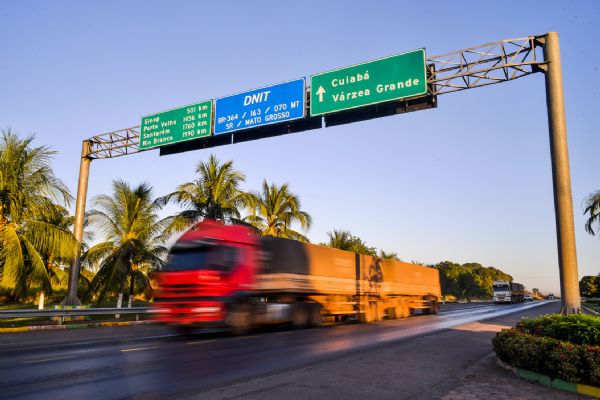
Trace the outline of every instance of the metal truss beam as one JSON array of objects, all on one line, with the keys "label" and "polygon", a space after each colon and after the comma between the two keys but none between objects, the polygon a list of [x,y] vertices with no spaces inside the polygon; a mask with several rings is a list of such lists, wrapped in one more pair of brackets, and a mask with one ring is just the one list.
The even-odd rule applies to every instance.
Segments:
[{"label": "metal truss beam", "polygon": [[89,151],[86,156],[91,159],[112,158],[136,153],[140,151],[139,146],[139,131],[140,125],[94,136],[88,139],[89,147]]},{"label": "metal truss beam", "polygon": [[437,56],[428,57],[429,81],[431,94],[437,95],[489,85],[513,80],[540,71],[544,61],[539,60],[535,50],[540,43],[537,37],[531,36],[530,37],[511,39],[494,42]]}]

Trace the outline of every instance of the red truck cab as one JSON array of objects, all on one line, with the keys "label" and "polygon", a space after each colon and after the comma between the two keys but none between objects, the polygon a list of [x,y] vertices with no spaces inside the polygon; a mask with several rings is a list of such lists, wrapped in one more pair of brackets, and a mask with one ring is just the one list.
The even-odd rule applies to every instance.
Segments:
[{"label": "red truck cab", "polygon": [[155,306],[156,320],[163,323],[180,326],[193,325],[224,325],[227,308],[236,298],[247,295],[253,291],[256,266],[257,238],[251,234],[249,228],[242,226],[226,226],[212,220],[203,220],[180,237],[170,250],[166,265],[158,275],[159,288],[155,297]]}]

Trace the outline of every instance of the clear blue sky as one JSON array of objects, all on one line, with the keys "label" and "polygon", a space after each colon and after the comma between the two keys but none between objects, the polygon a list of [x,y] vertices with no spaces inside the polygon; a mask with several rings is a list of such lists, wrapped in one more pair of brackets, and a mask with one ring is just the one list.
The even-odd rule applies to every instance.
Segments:
[{"label": "clear blue sky", "polygon": [[[0,1],[0,125],[24,134],[37,133],[37,144],[47,144],[59,152],[52,166],[75,194],[81,141],[96,134],[137,125],[142,115],[271,84],[422,47],[431,56],[502,39],[559,31],[561,42],[580,276],[600,273],[600,239],[585,234],[582,201],[588,193],[600,189],[599,72],[600,1],[508,2],[486,5],[479,2],[352,2],[304,1],[300,2],[94,1]],[[326,231],[343,228],[361,237],[370,245],[396,252],[405,260],[475,262],[504,269],[529,288],[558,292],[559,285],[548,134],[543,75],[537,74],[508,83],[440,96],[437,109],[160,158],[158,150],[92,163],[88,202],[94,195],[110,192],[111,180],[120,178],[135,184],[147,179],[160,195],[171,191],[180,183],[193,179],[195,164],[213,152],[222,160],[233,159],[237,168],[247,174],[246,189],[258,189],[263,178],[279,184],[288,181],[315,222],[307,235],[315,242],[326,241]]]}]

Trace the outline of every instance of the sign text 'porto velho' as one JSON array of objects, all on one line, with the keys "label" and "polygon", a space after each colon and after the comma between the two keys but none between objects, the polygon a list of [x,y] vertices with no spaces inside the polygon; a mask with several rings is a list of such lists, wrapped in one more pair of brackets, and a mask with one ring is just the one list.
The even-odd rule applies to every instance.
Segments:
[{"label": "sign text 'porto velho'", "polygon": [[140,150],[163,146],[183,141],[191,140],[212,135],[212,100],[205,101],[170,110],[142,117],[140,131]]}]

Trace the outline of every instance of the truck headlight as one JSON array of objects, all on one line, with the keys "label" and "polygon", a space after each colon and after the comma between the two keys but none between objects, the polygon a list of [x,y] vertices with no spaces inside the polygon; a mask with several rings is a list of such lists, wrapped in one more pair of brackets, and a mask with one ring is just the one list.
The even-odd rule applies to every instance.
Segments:
[{"label": "truck headlight", "polygon": [[220,311],[220,307],[199,307],[195,308],[192,308],[191,311],[195,313],[212,314],[217,313]]}]

